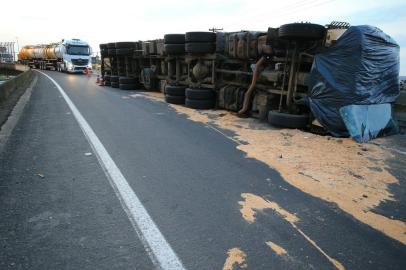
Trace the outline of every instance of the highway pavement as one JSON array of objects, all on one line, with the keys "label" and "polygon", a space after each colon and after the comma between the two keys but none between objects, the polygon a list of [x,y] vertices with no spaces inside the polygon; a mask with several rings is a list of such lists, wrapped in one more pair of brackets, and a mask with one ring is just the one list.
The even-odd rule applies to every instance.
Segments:
[{"label": "highway pavement", "polygon": [[[30,99],[0,157],[0,269],[261,269],[406,269],[406,250],[403,244],[358,221],[332,204],[306,194],[285,182],[277,171],[254,159],[248,159],[237,149],[234,141],[201,123],[193,122],[164,103],[146,97],[144,93],[97,86],[91,77],[46,71],[46,75],[36,72],[38,78]],[[254,222],[248,222],[240,208],[248,193],[273,201],[272,208],[256,212]],[[298,220],[289,219],[291,212]],[[264,202],[258,200],[256,210]]]}]

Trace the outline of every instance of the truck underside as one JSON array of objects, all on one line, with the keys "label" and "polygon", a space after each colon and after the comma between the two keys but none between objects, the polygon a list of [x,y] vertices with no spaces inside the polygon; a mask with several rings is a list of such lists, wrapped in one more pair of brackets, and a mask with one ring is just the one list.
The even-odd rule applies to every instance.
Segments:
[{"label": "truck underside", "polygon": [[147,90],[158,89],[165,93],[167,102],[185,105],[192,108],[207,109],[217,107],[237,112],[241,116],[249,115],[261,119],[268,119],[273,124],[304,129],[310,122],[309,111],[302,97],[306,96],[308,89],[307,85],[314,55],[329,45],[327,35],[337,31],[344,32],[349,26],[343,23],[333,23],[327,27],[308,23],[294,23],[275,28],[269,28],[267,32],[250,31],[230,32],[189,32],[185,34],[168,34],[162,39],[134,42],[122,42],[101,44],[102,75],[106,85],[124,89],[136,89],[142,86]]}]

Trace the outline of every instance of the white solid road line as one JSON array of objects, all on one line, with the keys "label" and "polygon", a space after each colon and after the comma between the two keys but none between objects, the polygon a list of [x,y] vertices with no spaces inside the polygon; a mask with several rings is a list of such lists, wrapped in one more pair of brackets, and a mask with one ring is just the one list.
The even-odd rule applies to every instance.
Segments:
[{"label": "white solid road line", "polygon": [[86,137],[93,149],[102,167],[114,190],[138,235],[142,241],[155,266],[159,269],[167,270],[185,269],[181,261],[173,250],[148,213],[137,196],[132,189],[111,157],[90,126],[59,84],[51,77],[43,72],[39,71],[38,72],[49,78],[56,86],[70,108]]}]

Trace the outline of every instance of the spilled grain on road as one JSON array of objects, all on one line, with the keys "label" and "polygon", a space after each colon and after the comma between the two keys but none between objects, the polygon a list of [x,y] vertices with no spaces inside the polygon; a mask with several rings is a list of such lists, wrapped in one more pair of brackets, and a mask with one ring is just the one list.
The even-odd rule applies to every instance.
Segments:
[{"label": "spilled grain on road", "polygon": [[[398,184],[398,180],[389,171],[384,161],[391,156],[390,151],[372,144],[361,145],[349,138],[338,139],[327,136],[320,136],[298,130],[280,129],[273,129],[269,125],[250,118],[241,119],[229,112],[223,110],[199,111],[182,106],[169,104],[168,105],[191,120],[234,132],[233,140],[244,142],[237,145],[238,149],[246,153],[247,158],[253,158],[265,163],[279,172],[285,181],[306,193],[333,203],[355,218],[394,239],[406,244],[406,225],[403,221],[392,219],[374,212],[374,208],[384,201],[394,200],[393,195],[389,190],[389,185]],[[162,93],[147,93],[151,99],[163,101]]]}]

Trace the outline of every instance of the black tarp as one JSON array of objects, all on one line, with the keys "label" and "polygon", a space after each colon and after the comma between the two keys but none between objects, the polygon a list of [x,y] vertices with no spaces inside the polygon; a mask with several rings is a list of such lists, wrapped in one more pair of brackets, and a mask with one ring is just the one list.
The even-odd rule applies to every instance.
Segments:
[{"label": "black tarp", "polygon": [[394,103],[399,94],[399,46],[392,38],[376,27],[364,25],[350,27],[332,46],[325,51],[315,56],[310,76],[308,101],[312,113],[319,122],[334,136],[346,136],[350,135],[340,113],[340,108],[350,105],[364,105]]}]

